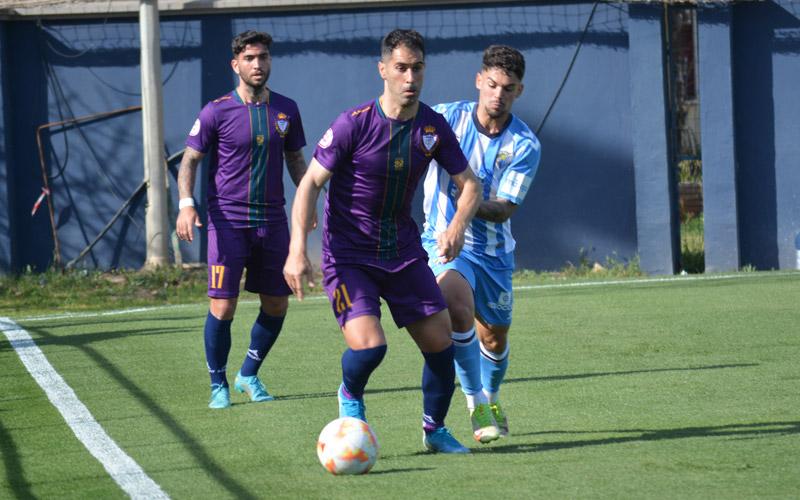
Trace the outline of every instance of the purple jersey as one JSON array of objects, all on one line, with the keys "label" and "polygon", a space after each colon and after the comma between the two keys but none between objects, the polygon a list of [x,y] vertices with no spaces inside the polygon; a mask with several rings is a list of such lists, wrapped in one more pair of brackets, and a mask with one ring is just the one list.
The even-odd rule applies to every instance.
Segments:
[{"label": "purple jersey", "polygon": [[418,227],[411,216],[411,204],[418,182],[433,158],[453,176],[469,167],[455,136],[444,117],[421,102],[415,118],[404,122],[386,117],[377,99],[340,114],[318,144],[314,156],[321,165],[333,173],[326,199],[322,248],[323,257],[329,261],[378,264],[382,266],[427,256],[421,245]]},{"label": "purple jersey", "polygon": [[209,154],[208,211],[209,227],[230,228],[258,227],[269,221],[286,221],[283,181],[284,151],[298,151],[306,144],[301,119],[296,102],[270,90],[267,103],[245,104],[235,90],[209,103],[203,108],[186,141],[186,145],[200,152]]}]

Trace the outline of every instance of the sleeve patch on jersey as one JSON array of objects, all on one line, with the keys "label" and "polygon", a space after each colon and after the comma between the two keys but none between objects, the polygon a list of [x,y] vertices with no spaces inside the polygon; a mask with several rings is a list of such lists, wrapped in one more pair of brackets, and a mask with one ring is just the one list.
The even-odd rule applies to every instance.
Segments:
[{"label": "sleeve patch on jersey", "polygon": [[325,133],[318,143],[319,146],[324,149],[328,148],[332,143],[334,134],[332,128],[329,128]]},{"label": "sleeve patch on jersey", "polygon": [[198,117],[194,123],[190,131],[189,135],[192,136],[196,136],[199,134],[201,127],[201,123]]},{"label": "sleeve patch on jersey", "polygon": [[528,177],[516,172],[509,172],[506,177],[506,181],[502,187],[501,193],[513,199],[517,199],[524,198],[531,183],[531,179]]}]

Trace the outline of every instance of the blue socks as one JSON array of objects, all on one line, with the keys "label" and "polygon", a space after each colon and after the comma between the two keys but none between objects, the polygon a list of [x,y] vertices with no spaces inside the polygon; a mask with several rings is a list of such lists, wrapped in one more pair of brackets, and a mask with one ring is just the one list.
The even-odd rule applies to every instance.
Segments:
[{"label": "blue socks", "polygon": [[232,320],[220,320],[215,317],[209,311],[204,330],[204,339],[206,359],[212,385],[219,385],[228,386],[226,375],[226,365],[231,346],[231,326]]},{"label": "blue socks", "polygon": [[455,349],[454,354],[456,375],[458,375],[462,390],[467,395],[473,395],[481,392],[483,387],[481,379],[480,349],[479,344],[474,327],[466,332],[452,332],[451,336]]},{"label": "blue socks", "polygon": [[371,374],[381,362],[385,355],[387,350],[386,344],[372,348],[356,350],[348,348],[343,354],[341,360],[343,382],[347,393],[355,399],[362,399],[366,385]]},{"label": "blue socks", "polygon": [[285,317],[280,317],[270,316],[260,310],[251,330],[251,339],[249,348],[240,372],[242,376],[251,376],[256,375],[263,361],[278,337],[282,327]]},{"label": "blue socks", "polygon": [[455,387],[454,353],[456,349],[452,344],[446,349],[437,353],[422,353],[425,360],[422,376],[423,406],[423,429],[428,433],[444,426],[444,421],[447,414]]},{"label": "blue socks", "polygon": [[507,343],[505,351],[501,353],[494,353],[486,349],[481,343],[480,348],[481,354],[480,361],[482,376],[482,383],[485,390],[491,394],[495,394],[499,392],[500,386],[504,378],[508,365],[509,347]]}]

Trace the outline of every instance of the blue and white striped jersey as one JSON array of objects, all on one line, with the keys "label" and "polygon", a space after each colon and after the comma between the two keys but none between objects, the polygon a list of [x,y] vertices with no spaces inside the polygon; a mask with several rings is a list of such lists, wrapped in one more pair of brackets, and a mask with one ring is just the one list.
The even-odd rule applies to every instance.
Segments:
[{"label": "blue and white striped jersey", "polygon": [[[461,101],[434,106],[434,110],[444,115],[455,133],[473,171],[483,184],[483,199],[505,199],[517,205],[521,204],[529,189],[538,167],[541,151],[538,139],[525,123],[513,115],[507,127],[496,136],[490,136],[478,122],[475,112],[476,102]],[[434,161],[430,164],[424,183],[424,202],[425,222],[422,241],[435,241],[438,235],[445,230],[456,210],[455,199],[457,188],[446,171]],[[515,241],[511,233],[510,220],[500,223],[489,222],[475,217],[466,232],[464,249],[474,254],[502,257],[512,253],[515,247]]]}]

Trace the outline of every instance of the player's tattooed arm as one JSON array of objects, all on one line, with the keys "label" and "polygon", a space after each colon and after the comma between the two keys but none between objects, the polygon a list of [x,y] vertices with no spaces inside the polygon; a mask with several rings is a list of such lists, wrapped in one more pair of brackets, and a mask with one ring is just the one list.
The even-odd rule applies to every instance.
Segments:
[{"label": "player's tattooed arm", "polygon": [[490,222],[498,223],[502,223],[506,221],[512,216],[516,209],[517,205],[507,200],[501,199],[496,199],[492,200],[483,200],[480,205],[476,214],[476,217]]},{"label": "player's tattooed arm", "polygon": [[307,169],[307,164],[304,158],[302,149],[295,151],[284,151],[285,162],[290,176],[295,186],[298,186]]},{"label": "player's tattooed arm", "polygon": [[[180,199],[192,198],[196,175],[198,165],[205,155],[201,152],[195,150],[190,147],[186,147],[183,156],[178,173],[178,190]],[[176,224],[176,233],[181,240],[189,241],[193,241],[193,232],[195,227],[203,227],[196,209],[193,204],[180,208]]]},{"label": "player's tattooed arm", "polygon": [[177,181],[178,185],[179,197],[180,199],[193,197],[193,192],[197,169],[201,161],[205,155],[201,152],[197,151],[190,147],[186,147],[179,168]]}]

